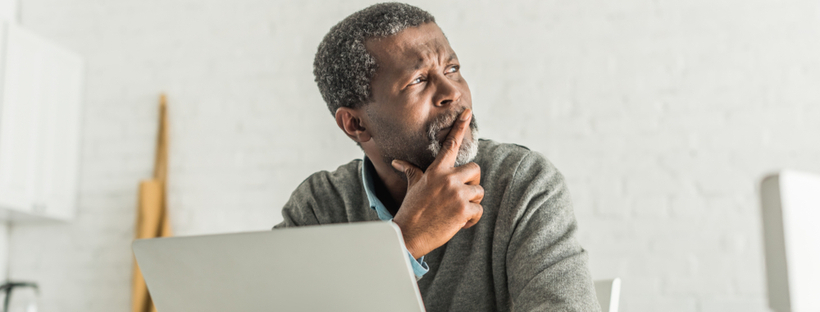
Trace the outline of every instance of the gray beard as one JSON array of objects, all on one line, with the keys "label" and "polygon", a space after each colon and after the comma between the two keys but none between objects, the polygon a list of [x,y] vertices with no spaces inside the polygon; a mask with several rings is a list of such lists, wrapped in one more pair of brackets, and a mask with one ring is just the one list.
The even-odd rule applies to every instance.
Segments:
[{"label": "gray beard", "polygon": [[[457,167],[468,163],[474,160],[477,155],[478,149],[478,127],[475,119],[475,115],[473,115],[470,121],[469,128],[471,135],[471,140],[464,139],[461,143],[454,166]],[[442,129],[449,126],[453,126],[457,117],[464,111],[462,110],[455,114],[441,118],[430,125],[427,134],[429,142],[427,148],[432,154],[433,159],[437,158],[442,148],[442,143],[437,139],[436,134]]]},{"label": "gray beard", "polygon": [[[464,139],[461,144],[454,166],[457,167],[468,163],[474,160],[477,155],[479,145],[478,142],[478,130],[473,121],[471,121],[470,130],[472,135],[470,140]],[[431,141],[427,148],[432,154],[433,158],[439,157],[438,156],[441,151],[442,143],[434,137]]]},{"label": "gray beard", "polygon": [[[416,133],[416,136],[400,133],[390,133],[383,130],[374,132],[373,137],[380,142],[383,161],[390,167],[393,160],[403,160],[409,162],[424,171],[436,158],[442,149],[442,142],[435,137],[442,129],[453,126],[457,118],[464,109],[440,116],[440,117],[430,122],[426,127],[426,133]],[[460,166],[470,162],[477,156],[478,148],[478,129],[474,114],[469,126],[472,136],[471,140],[463,139],[454,166]],[[392,125],[371,115],[374,129],[390,129]],[[403,172],[395,171],[403,176]]]}]

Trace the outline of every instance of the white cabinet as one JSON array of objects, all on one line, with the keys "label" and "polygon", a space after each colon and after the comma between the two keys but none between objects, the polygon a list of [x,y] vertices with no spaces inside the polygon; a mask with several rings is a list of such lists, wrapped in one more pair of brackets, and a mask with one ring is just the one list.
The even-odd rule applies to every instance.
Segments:
[{"label": "white cabinet", "polygon": [[18,8],[19,8],[18,0],[0,0],[0,21],[17,21],[18,16],[19,12]]},{"label": "white cabinet", "polygon": [[66,220],[73,217],[77,199],[81,98],[83,65],[80,57],[14,24],[8,23],[0,27],[0,90],[0,218],[15,221],[50,219]]}]

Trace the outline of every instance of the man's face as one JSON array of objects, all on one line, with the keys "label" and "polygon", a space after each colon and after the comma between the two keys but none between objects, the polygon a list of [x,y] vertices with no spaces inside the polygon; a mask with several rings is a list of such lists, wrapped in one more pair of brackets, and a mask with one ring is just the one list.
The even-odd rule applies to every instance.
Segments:
[{"label": "man's face", "polygon": [[[364,106],[370,134],[384,161],[389,164],[393,159],[405,160],[424,170],[433,162],[458,115],[467,108],[472,108],[470,89],[461,74],[457,57],[439,27],[434,22],[415,27],[410,27],[393,36],[369,40],[366,44],[367,49],[377,60],[378,68],[371,82],[373,102]],[[478,148],[476,123],[473,116],[471,130],[466,133],[456,161],[456,166],[470,162],[475,156]]]}]

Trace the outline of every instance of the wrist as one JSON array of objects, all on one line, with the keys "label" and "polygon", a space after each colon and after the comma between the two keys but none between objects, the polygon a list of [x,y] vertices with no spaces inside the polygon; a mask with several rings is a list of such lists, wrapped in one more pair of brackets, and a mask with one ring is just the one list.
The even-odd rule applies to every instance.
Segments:
[{"label": "wrist", "polygon": [[416,245],[411,241],[407,239],[405,239],[405,247],[414,259],[419,259],[425,255],[423,253],[419,251],[420,249],[416,247]]},{"label": "wrist", "polygon": [[406,228],[406,227],[399,223],[394,220],[392,221],[400,228],[403,240],[404,240],[405,249],[416,259],[421,258],[425,254],[420,250],[422,250],[419,245],[419,240],[414,237]]}]

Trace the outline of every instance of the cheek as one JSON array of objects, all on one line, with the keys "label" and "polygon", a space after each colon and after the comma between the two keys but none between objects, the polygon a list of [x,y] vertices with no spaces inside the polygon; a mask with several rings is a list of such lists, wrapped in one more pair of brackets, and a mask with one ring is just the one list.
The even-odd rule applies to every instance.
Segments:
[{"label": "cheek", "polygon": [[462,97],[465,102],[464,104],[469,105],[467,106],[472,107],[471,98],[471,92],[469,87],[466,81],[462,78],[461,81],[460,85],[462,86]]},{"label": "cheek", "polygon": [[403,99],[405,104],[404,107],[405,110],[412,114],[426,114],[429,110],[432,105],[432,98],[434,94],[433,88],[425,88],[414,92],[408,93],[408,95]]},{"label": "cheek", "polygon": [[417,136],[418,131],[427,131],[421,129],[425,127],[423,120],[419,119],[418,113],[408,108],[402,106],[398,106],[391,109],[386,109],[372,112],[370,118],[372,122],[373,136],[385,140],[392,140],[399,139],[404,140],[411,139]]},{"label": "cheek", "polygon": [[426,137],[428,120],[423,117],[427,115],[421,115],[416,112],[408,112],[405,114],[406,118],[402,120],[403,132],[409,137]]},{"label": "cheek", "polygon": [[405,130],[405,132],[411,132],[426,131],[426,126],[432,113],[431,98],[422,93],[418,93],[410,96],[403,100],[403,104],[400,111],[396,112],[398,117],[399,115],[400,123]]}]

